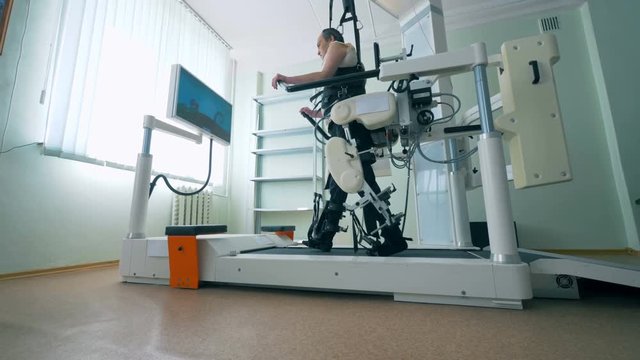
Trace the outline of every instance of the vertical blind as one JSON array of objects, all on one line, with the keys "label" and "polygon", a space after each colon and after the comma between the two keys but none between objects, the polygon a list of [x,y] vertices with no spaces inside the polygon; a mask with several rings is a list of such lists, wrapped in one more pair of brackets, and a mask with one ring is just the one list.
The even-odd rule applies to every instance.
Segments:
[{"label": "vertical blind", "polygon": [[[166,118],[171,64],[179,63],[231,103],[234,65],[227,44],[181,0],[61,0],[61,6],[49,106],[45,144],[46,153],[116,166],[133,166],[142,146],[142,123],[145,113],[169,122]],[[205,179],[208,168],[208,142],[199,145],[159,132],[154,132],[151,151],[154,156],[154,171],[172,174],[182,178]],[[216,191],[225,189],[227,148],[216,143],[214,147],[211,180]]]}]

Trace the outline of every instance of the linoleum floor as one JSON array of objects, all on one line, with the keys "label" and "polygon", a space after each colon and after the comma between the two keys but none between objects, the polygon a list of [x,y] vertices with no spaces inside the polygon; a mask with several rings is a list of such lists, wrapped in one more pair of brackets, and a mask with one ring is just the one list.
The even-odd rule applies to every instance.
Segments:
[{"label": "linoleum floor", "polygon": [[329,293],[230,286],[206,286],[198,290],[178,290],[163,286],[122,283],[116,266],[58,274],[0,281],[0,359],[279,359],[581,359],[640,359],[640,292],[636,289],[587,283],[581,300],[534,299],[526,302],[524,311],[394,302],[390,296]]}]

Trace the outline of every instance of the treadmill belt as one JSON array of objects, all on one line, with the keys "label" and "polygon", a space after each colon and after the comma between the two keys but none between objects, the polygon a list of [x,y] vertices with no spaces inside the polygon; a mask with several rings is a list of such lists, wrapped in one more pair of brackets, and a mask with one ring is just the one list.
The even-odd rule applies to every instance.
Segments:
[{"label": "treadmill belt", "polygon": [[[305,247],[290,247],[286,248],[272,248],[245,252],[243,253],[278,255],[313,255],[336,256],[368,256],[365,250],[359,249],[357,253],[354,253],[353,248],[335,248],[328,252],[322,252],[318,250]],[[445,258],[475,259],[479,258],[466,250],[430,249],[408,249],[392,256],[393,257]],[[483,252],[475,251],[473,252],[480,255]]]}]

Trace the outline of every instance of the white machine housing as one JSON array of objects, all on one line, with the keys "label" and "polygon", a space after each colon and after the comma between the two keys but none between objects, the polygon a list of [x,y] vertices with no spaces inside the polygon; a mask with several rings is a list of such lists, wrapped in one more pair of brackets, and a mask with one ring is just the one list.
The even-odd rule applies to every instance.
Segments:
[{"label": "white machine housing", "polygon": [[[556,37],[549,33],[506,42],[501,46],[502,62],[499,78],[504,113],[494,121],[496,128],[503,132],[509,148],[513,171],[514,186],[517,189],[572,180],[561,115],[557,97],[552,66],[560,59]],[[538,83],[532,84],[535,80],[531,69],[527,71],[527,67],[534,66],[533,61],[539,72]]]},{"label": "white machine housing", "polygon": [[337,137],[333,137],[325,144],[325,152],[329,171],[340,188],[347,193],[355,193],[361,190],[364,184],[364,178],[362,165],[356,147],[352,145],[344,139]]},{"label": "white machine housing", "polygon": [[[397,121],[398,115],[395,96],[389,92],[378,92],[374,93],[356,96],[339,102],[332,108],[331,120],[335,123],[346,127],[350,122],[355,121],[362,124],[366,129],[375,130],[390,125]],[[328,168],[334,179],[341,189],[348,193],[356,193],[362,190],[364,183],[363,169],[358,152],[355,146],[344,139],[337,137],[333,137],[326,142],[325,151]]]},{"label": "white machine housing", "polygon": [[397,121],[398,113],[396,107],[396,100],[394,95],[389,92],[375,92],[377,93],[366,94],[353,97],[339,102],[333,106],[331,113],[331,120],[339,125],[346,125],[353,121],[357,121],[370,130],[375,130],[389,125]]},{"label": "white machine housing", "polygon": [[[448,304],[516,309],[522,309],[522,299],[532,298],[528,264],[498,264],[483,258],[463,259],[351,256],[276,254],[253,253],[251,250],[293,246],[292,242],[274,235],[242,235],[220,234],[197,236],[198,243],[200,280],[208,282],[317,290],[352,291],[393,295],[395,301],[403,301]],[[125,239],[120,269],[123,280],[129,282],[167,285],[169,276],[167,241],[166,236],[144,239]]]}]

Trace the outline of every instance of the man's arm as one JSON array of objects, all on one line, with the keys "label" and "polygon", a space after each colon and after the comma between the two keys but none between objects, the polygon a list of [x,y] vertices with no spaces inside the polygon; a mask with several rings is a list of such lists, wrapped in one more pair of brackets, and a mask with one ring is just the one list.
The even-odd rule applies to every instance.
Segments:
[{"label": "man's arm", "polygon": [[323,117],[323,112],[319,110],[315,110],[311,109],[308,107],[304,107],[300,109],[301,114],[302,113],[304,113],[308,115],[313,118],[319,118]]},{"label": "man's arm", "polygon": [[280,74],[275,75],[272,80],[272,87],[276,90],[279,81],[289,84],[298,84],[321,80],[322,80],[332,77],[336,72],[339,65],[345,57],[347,53],[348,46],[344,44],[336,42],[332,42],[327,50],[324,59],[323,67],[321,71],[314,72],[293,76],[287,76]]}]

